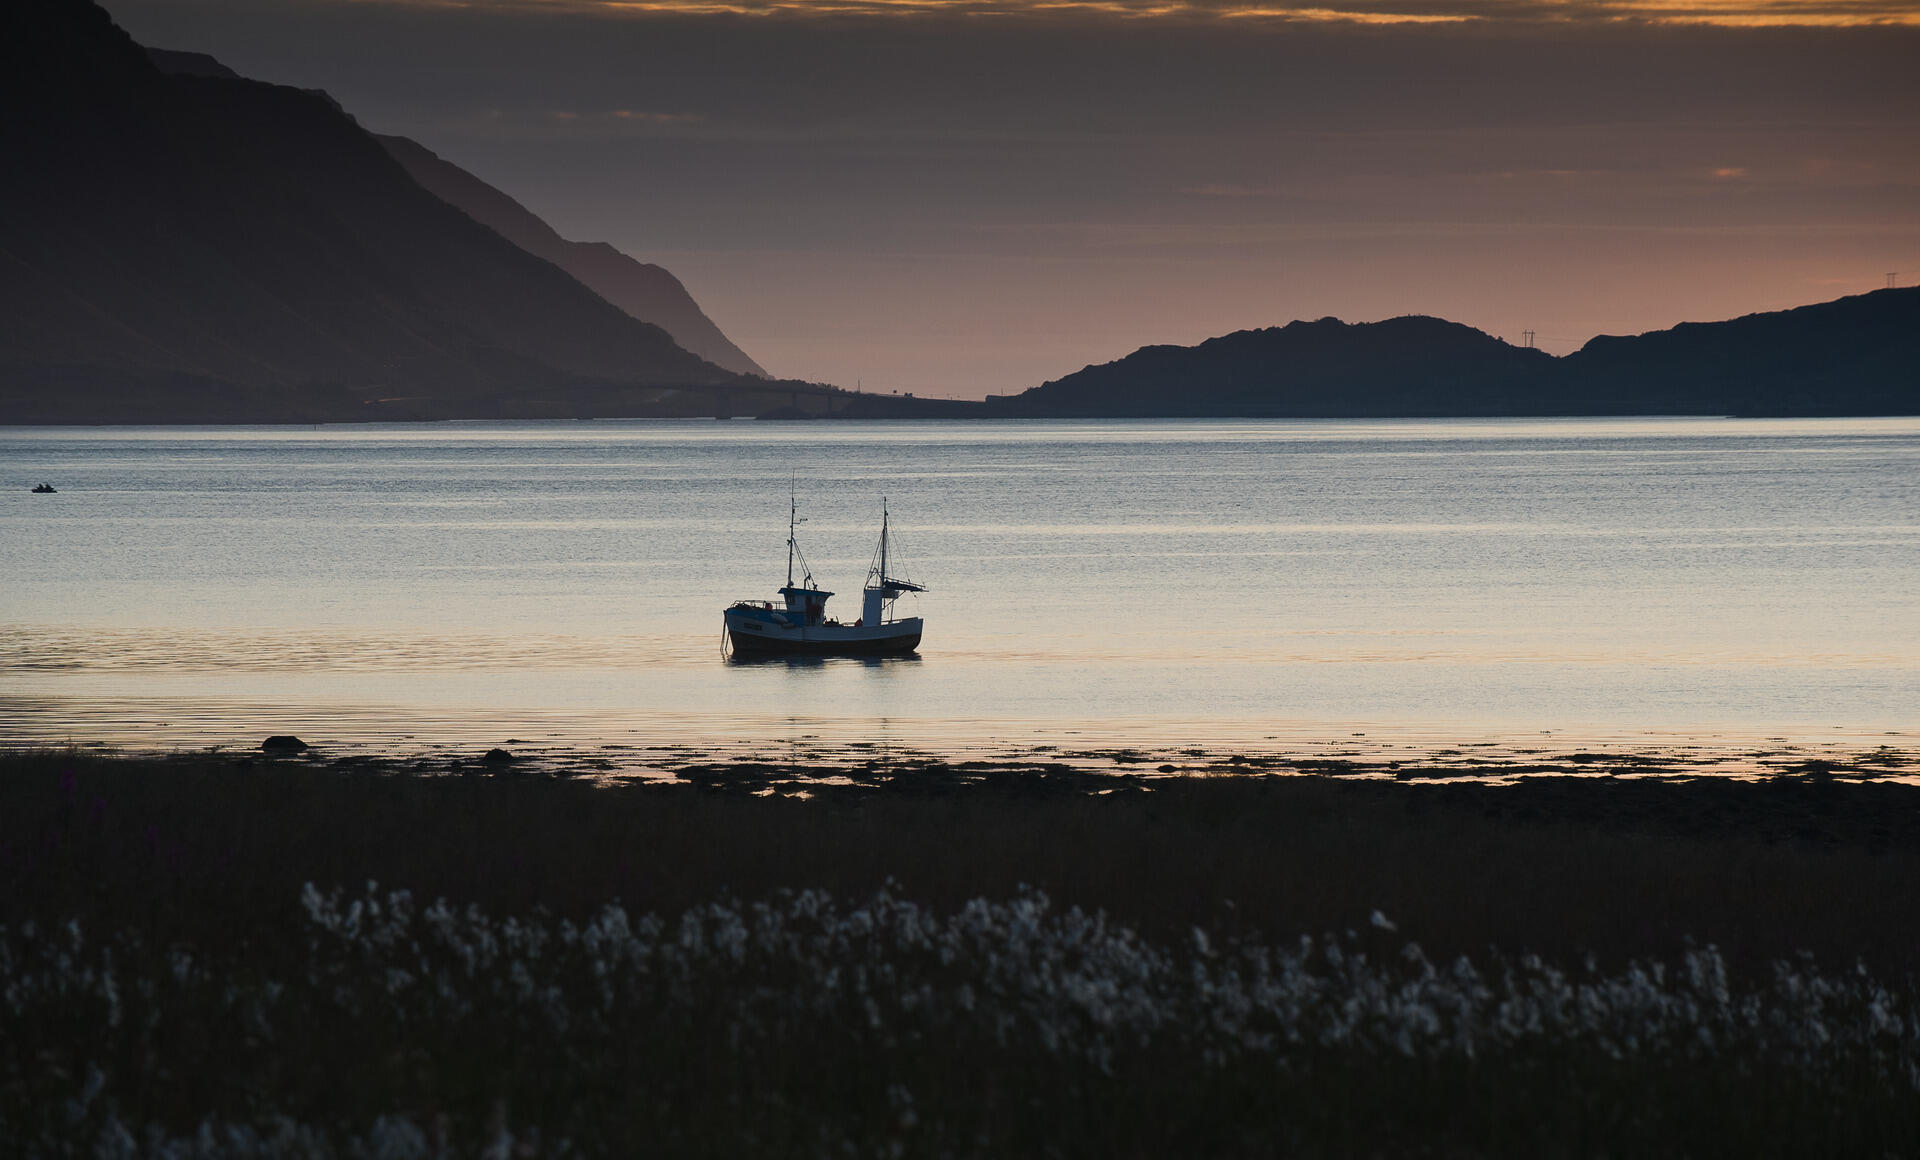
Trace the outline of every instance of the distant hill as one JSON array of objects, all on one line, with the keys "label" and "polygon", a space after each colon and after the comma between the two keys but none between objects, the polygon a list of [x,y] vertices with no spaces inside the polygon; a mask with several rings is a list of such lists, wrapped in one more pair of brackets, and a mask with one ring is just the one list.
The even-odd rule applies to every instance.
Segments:
[{"label": "distant hill", "polygon": [[664,330],[626,315],[555,266],[528,253],[421,188],[379,143],[323,95],[226,76],[216,67],[168,76],[89,0],[9,0],[0,35],[0,91],[13,114],[0,122],[0,422],[176,422],[607,413],[658,391],[738,382],[741,378],[680,348]]},{"label": "distant hill", "polygon": [[986,413],[1007,416],[1155,416],[1342,417],[1662,414],[1789,415],[1920,414],[1920,288],[1885,290],[1811,306],[1714,323],[1692,323],[1632,337],[1600,337],[1563,359],[1511,345],[1464,325],[1418,315],[1356,325],[1329,318],[1231,334],[1190,347],[1149,346],[1111,363],[1092,366],[1014,396],[989,398]]},{"label": "distant hill", "polygon": [[1111,416],[1380,416],[1465,413],[1502,414],[1521,404],[1551,359],[1544,352],[1513,347],[1474,329],[1435,318],[1415,316],[1353,326],[1331,318],[1230,334],[1191,347],[1147,346],[1115,362],[1093,366],[1015,396],[991,401],[1008,414]]},{"label": "distant hill", "polygon": [[1630,337],[1600,336],[1558,362],[1556,380],[1564,392],[1600,412],[1697,413],[1762,416],[1873,415],[1920,415],[1920,287],[1881,290],[1778,312],[1758,313],[1722,322],[1690,323]]},{"label": "distant hill", "polygon": [[718,366],[739,373],[767,377],[767,372],[730,341],[704,313],[674,274],[657,265],[639,262],[607,243],[569,241],[513,198],[406,137],[375,135],[417,183],[523,249],[549,261],[633,317],[662,326],[680,346]]}]

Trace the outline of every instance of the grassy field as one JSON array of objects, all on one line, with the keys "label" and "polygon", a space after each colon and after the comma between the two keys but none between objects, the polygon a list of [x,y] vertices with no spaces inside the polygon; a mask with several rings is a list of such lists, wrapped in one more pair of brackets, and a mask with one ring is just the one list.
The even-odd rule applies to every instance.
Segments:
[{"label": "grassy field", "polygon": [[471,1154],[508,1142],[533,1154],[1264,1155],[1912,1154],[1920,1149],[1920,894],[1920,789],[1815,771],[1761,782],[1543,777],[1512,786],[1258,775],[1154,780],[1004,771],[962,780],[934,770],[888,770],[864,783],[758,795],[768,771],[697,770],[681,784],[602,786],[509,772],[431,777],[217,757],[135,762],[44,751],[0,756],[0,958],[9,990],[0,1053],[0,1150],[199,1154]]}]

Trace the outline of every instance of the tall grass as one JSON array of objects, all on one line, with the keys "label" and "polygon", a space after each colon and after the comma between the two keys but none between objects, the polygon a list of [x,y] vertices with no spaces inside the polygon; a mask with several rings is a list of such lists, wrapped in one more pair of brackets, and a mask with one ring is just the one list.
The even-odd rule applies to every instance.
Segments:
[{"label": "tall grass", "polygon": [[1898,785],[1551,783],[1502,789],[1255,777],[1167,782],[1151,792],[1101,796],[830,790],[807,802],[668,786],[606,789],[528,777],[420,778],[205,760],[146,764],[30,753],[0,761],[0,1153],[129,1155],[744,1155],[1799,1154],[1904,1155],[1920,1149],[1920,1007],[1914,987],[1918,792]]},{"label": "tall grass", "polygon": [[0,1143],[13,1153],[328,1154],[568,1154],[1073,1155],[1263,1154],[1287,1143],[1311,1151],[1619,1152],[1904,1153],[1920,1142],[1920,1003],[1864,974],[1782,963],[1764,984],[1736,985],[1712,947],[1612,972],[1519,959],[1433,961],[1418,946],[1385,941],[1386,929],[1278,944],[1218,939],[1199,928],[1169,945],[1030,891],[1001,902],[976,900],[947,915],[884,892],[848,907],[817,891],[707,904],[668,921],[610,906],[581,923],[546,915],[500,917],[368,887],[356,896],[308,889],[299,953],[203,954],[189,944],[160,948],[129,934],[94,941],[79,925],[0,931],[1,1022],[8,1046],[0,1091]]}]

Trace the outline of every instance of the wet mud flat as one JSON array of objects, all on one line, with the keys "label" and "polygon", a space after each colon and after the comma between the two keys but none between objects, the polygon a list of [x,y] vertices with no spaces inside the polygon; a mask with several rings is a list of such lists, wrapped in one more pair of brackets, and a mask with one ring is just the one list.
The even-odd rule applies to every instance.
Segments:
[{"label": "wet mud flat", "polygon": [[642,773],[542,758],[195,755],[134,759],[49,750],[0,755],[0,962],[15,983],[0,1052],[0,1139],[30,1151],[124,1129],[137,1138],[186,1139],[208,1121],[241,1134],[234,1154],[303,1154],[476,1152],[504,1132],[531,1154],[1266,1155],[1274,1154],[1910,1154],[1920,1143],[1920,789],[1903,782],[1904,753],[1761,754],[1737,775],[1595,752],[1403,760],[1085,749],[985,762],[900,752],[841,760],[729,762],[682,750]]}]

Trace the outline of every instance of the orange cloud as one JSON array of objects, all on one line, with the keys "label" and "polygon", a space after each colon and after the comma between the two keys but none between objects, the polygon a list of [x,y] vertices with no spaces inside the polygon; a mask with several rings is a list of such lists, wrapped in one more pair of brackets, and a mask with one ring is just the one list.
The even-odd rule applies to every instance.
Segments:
[{"label": "orange cloud", "polygon": [[1870,0],[1686,0],[1600,0],[1588,6],[1603,15],[1667,24],[1700,24],[1745,27],[1833,27],[1886,25],[1920,26],[1920,5]]},{"label": "orange cloud", "polygon": [[410,6],[645,16],[735,15],[756,17],[943,16],[1212,21],[1391,25],[1483,23],[1623,23],[1775,27],[1920,26],[1920,4],[1910,0],[1361,0],[1340,6],[1279,0],[342,0],[348,3],[389,3]]}]

